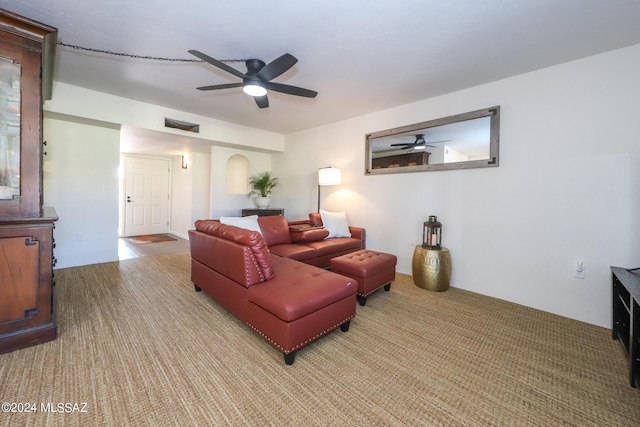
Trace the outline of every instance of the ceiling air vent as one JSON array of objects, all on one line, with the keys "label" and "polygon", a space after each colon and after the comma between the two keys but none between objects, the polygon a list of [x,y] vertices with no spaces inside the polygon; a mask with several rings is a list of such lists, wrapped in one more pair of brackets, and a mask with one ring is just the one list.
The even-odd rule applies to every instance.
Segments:
[{"label": "ceiling air vent", "polygon": [[173,119],[165,118],[165,127],[177,129],[190,132],[199,133],[199,125]]}]

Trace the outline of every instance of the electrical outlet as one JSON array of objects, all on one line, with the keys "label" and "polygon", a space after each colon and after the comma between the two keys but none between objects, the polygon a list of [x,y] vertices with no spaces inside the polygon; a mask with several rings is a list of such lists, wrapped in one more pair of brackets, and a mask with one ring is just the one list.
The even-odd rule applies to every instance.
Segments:
[{"label": "electrical outlet", "polygon": [[76,241],[82,241],[84,240],[84,236],[83,233],[77,233],[76,236]]},{"label": "electrical outlet", "polygon": [[578,259],[575,264],[574,267],[574,271],[573,276],[576,278],[584,279],[585,275],[585,267],[583,261],[580,259]]}]

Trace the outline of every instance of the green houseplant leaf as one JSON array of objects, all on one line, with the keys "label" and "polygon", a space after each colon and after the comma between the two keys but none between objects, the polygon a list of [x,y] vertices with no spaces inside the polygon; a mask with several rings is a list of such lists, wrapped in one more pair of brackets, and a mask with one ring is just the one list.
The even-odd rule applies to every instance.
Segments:
[{"label": "green houseplant leaf", "polygon": [[273,189],[279,184],[279,179],[273,176],[269,171],[265,171],[251,176],[249,179],[249,183],[251,190],[248,195],[251,196],[264,197],[268,197]]}]

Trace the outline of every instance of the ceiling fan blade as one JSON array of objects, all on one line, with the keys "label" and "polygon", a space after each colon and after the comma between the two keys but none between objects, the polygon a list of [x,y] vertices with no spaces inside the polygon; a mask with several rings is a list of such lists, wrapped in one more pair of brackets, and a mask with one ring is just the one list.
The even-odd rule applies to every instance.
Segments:
[{"label": "ceiling fan blade", "polygon": [[188,52],[193,55],[201,59],[206,62],[219,68],[240,78],[246,78],[245,74],[234,68],[222,62],[211,57],[196,50],[189,50]]},{"label": "ceiling fan blade", "polygon": [[269,105],[267,95],[263,95],[265,96],[254,96],[254,99],[259,108],[267,108]]},{"label": "ceiling fan blade", "polygon": [[213,90],[225,89],[232,88],[242,87],[243,83],[232,83],[228,84],[223,84],[198,87],[196,89],[204,91]]},{"label": "ceiling fan blade", "polygon": [[436,148],[438,148],[434,145],[428,145],[431,144],[436,144],[438,143],[449,142],[453,140],[441,140],[439,141],[430,141],[429,144],[422,143],[419,145],[425,145],[425,147]]},{"label": "ceiling fan blade", "polygon": [[269,81],[279,76],[291,68],[298,60],[290,54],[286,53],[265,66],[257,73],[257,76],[265,81]]},{"label": "ceiling fan blade", "polygon": [[410,146],[415,144],[413,143],[398,143],[394,144],[390,144],[390,146]]},{"label": "ceiling fan blade", "polygon": [[310,90],[294,86],[283,84],[271,82],[265,82],[264,85],[267,89],[287,94],[298,96],[313,98],[317,97],[317,92]]}]

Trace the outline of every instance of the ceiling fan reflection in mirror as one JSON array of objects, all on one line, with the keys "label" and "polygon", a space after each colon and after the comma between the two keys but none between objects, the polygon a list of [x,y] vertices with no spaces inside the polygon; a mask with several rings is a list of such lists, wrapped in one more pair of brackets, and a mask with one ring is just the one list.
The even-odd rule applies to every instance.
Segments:
[{"label": "ceiling fan reflection in mirror", "polygon": [[242,79],[242,83],[236,83],[222,84],[199,87],[197,89],[202,91],[226,89],[233,88],[242,87],[243,91],[253,97],[257,105],[261,108],[267,108],[269,104],[267,96],[267,90],[275,91],[291,95],[313,98],[317,96],[317,92],[311,90],[289,85],[273,82],[271,80],[279,76],[291,68],[297,63],[297,59],[293,56],[287,53],[281,56],[268,64],[258,59],[248,59],[245,63],[248,71],[244,73],[222,62],[196,50],[189,50],[189,53],[218,68]]},{"label": "ceiling fan reflection in mirror", "polygon": [[434,144],[451,141],[452,140],[431,141],[427,144],[424,137],[424,134],[416,134],[414,142],[406,143],[400,143],[390,144],[391,147],[395,146],[402,147],[401,150],[423,150],[427,147],[435,148],[435,146],[429,144]]}]

